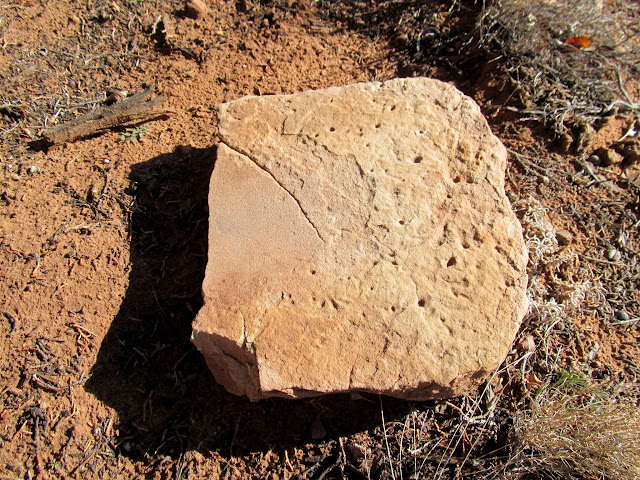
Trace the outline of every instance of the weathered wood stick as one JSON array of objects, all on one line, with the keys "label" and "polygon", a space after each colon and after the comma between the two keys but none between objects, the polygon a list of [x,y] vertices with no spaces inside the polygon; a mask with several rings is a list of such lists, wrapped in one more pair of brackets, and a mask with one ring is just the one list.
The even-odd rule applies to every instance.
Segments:
[{"label": "weathered wood stick", "polygon": [[144,91],[112,105],[100,109],[95,112],[83,115],[75,119],[45,130],[42,135],[47,141],[53,144],[67,142],[105,131],[111,128],[125,124],[147,120],[171,113],[175,113],[175,110],[157,108],[164,102],[165,98],[160,96],[148,101],[152,91],[152,87],[148,87]]}]

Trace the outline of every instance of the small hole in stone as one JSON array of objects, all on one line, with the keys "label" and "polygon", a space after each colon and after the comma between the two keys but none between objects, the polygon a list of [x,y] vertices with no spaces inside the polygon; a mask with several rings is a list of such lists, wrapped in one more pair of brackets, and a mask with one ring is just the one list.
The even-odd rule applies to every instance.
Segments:
[{"label": "small hole in stone", "polygon": [[450,267],[456,264],[457,262],[455,258],[453,257],[452,257],[448,260],[447,265],[447,267]]},{"label": "small hole in stone", "polygon": [[458,176],[457,176],[453,178],[453,182],[455,183],[459,183],[461,180],[462,179]]},{"label": "small hole in stone", "polygon": [[335,127],[330,127],[329,131],[331,132],[335,132]]},{"label": "small hole in stone", "polygon": [[420,307],[424,307],[426,303],[427,302],[423,299],[420,299],[418,302],[418,306]]},{"label": "small hole in stone", "polygon": [[374,289],[373,285],[371,288],[370,286],[370,291],[373,291]]},{"label": "small hole in stone", "polygon": [[447,194],[447,199],[451,199],[454,197],[450,194]]},{"label": "small hole in stone", "polygon": [[466,241],[464,241],[462,242],[462,246],[465,250],[466,249],[470,248],[470,244]]},{"label": "small hole in stone", "polygon": [[379,123],[375,125],[375,127],[376,129],[381,127],[381,123],[380,125]]},{"label": "small hole in stone", "polygon": [[419,156],[415,157],[413,162],[417,164],[421,163],[423,161],[423,157],[422,156]]},{"label": "small hole in stone", "polygon": [[394,312],[396,311],[396,307],[395,306],[391,306],[391,311]]},{"label": "small hole in stone", "polygon": [[396,108],[395,104],[394,106],[393,104],[390,108],[390,111],[394,111]]},{"label": "small hole in stone", "polygon": [[316,274],[316,270],[311,270],[311,275],[315,275]]},{"label": "small hole in stone", "polygon": [[406,224],[405,223],[405,221],[403,220],[399,220],[399,224],[402,225]]}]

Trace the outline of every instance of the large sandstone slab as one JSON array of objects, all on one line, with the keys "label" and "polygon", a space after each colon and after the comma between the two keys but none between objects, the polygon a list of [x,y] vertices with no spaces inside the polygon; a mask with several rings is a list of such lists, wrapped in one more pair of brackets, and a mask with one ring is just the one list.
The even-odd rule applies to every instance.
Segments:
[{"label": "large sandstone slab", "polygon": [[365,391],[418,400],[461,395],[475,388],[506,356],[526,309],[526,252],[521,229],[504,193],[505,148],[491,132],[476,103],[451,86],[431,79],[401,79],[380,83],[368,83],[284,96],[246,97],[220,106],[220,142],[210,187],[209,257],[203,286],[204,304],[193,324],[193,341],[205,357],[217,381],[233,393],[256,399],[274,396],[297,398],[333,392]]}]

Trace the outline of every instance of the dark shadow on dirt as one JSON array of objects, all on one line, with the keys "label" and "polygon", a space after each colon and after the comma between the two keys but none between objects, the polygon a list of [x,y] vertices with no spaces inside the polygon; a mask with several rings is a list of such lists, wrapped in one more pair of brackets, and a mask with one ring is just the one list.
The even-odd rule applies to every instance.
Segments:
[{"label": "dark shadow on dirt", "polygon": [[388,42],[392,49],[390,57],[397,66],[397,77],[426,76],[454,83],[463,91],[477,80],[479,71],[487,60],[486,53],[477,48],[478,33],[475,28],[483,3],[472,0],[461,0],[454,2],[443,0],[382,0],[374,2],[363,2],[359,0],[321,0],[322,15],[328,23],[334,22],[369,38],[376,42],[381,40]]},{"label": "dark shadow on dirt", "polygon": [[[216,451],[225,457],[325,441],[381,425],[379,397],[365,394],[366,400],[354,400],[348,395],[334,395],[298,401],[273,399],[252,403],[245,398],[232,395],[216,384],[201,355],[190,343],[191,323],[202,303],[200,290],[207,258],[208,213],[207,208],[208,185],[215,158],[215,148],[194,150],[189,147],[178,147],[174,153],[162,155],[132,167],[130,192],[135,198],[131,219],[131,268],[126,296],[101,346],[86,389],[117,412],[119,435],[117,449],[123,454],[138,459],[147,454],[162,454],[177,458],[187,450]],[[405,415],[411,407],[407,402],[383,398],[386,421]]]}]

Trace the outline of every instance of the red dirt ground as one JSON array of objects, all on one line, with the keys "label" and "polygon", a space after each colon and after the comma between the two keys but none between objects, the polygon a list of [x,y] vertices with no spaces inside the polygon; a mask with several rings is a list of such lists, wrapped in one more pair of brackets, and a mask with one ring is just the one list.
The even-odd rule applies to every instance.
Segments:
[{"label": "red dirt ground", "polygon": [[[190,323],[201,304],[200,290],[206,259],[207,189],[215,155],[217,104],[243,96],[288,93],[356,82],[390,79],[411,70],[387,39],[361,36],[331,17],[314,1],[253,2],[207,1],[207,12],[193,19],[176,0],[137,0],[108,2],[22,0],[0,6],[0,99],[1,161],[0,216],[0,478],[361,478],[384,478],[384,449],[380,413],[399,426],[416,405],[385,398],[337,396],[294,402],[271,400],[254,404],[225,392],[215,383],[198,352],[189,344]],[[510,94],[491,80],[470,83],[468,79],[460,83],[481,105],[497,133],[510,149],[544,160],[537,168],[511,158],[508,190],[515,200],[535,196],[549,209],[555,227],[572,232],[571,249],[596,259],[593,276],[627,291],[626,304],[611,296],[609,316],[594,308],[573,316],[545,348],[554,348],[563,369],[581,365],[598,385],[617,383],[618,391],[635,392],[640,355],[636,323],[614,325],[613,314],[624,308],[630,320],[638,316],[637,277],[625,276],[625,263],[634,261],[638,190],[621,181],[622,166],[600,174],[619,184],[618,191],[594,184],[574,166],[572,155],[558,151],[544,128],[521,123],[501,105]],[[146,123],[146,131],[118,129],[63,145],[45,145],[39,140],[43,129],[97,107],[113,89],[137,93],[150,84],[175,112]],[[603,222],[579,223],[605,208],[615,224],[630,235],[622,262],[609,262],[605,250],[617,240],[598,228]],[[619,116],[597,135],[593,150],[618,138],[629,125],[629,117]],[[419,408],[435,410],[430,438],[446,428],[451,402],[430,403]],[[433,68],[428,72],[448,80],[447,68]],[[522,332],[542,339],[539,329],[532,327]],[[597,341],[599,348],[594,358],[586,359]],[[372,457],[363,464],[364,445]],[[514,348],[510,362],[520,355]]]}]

